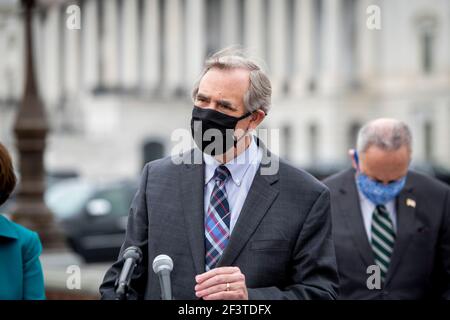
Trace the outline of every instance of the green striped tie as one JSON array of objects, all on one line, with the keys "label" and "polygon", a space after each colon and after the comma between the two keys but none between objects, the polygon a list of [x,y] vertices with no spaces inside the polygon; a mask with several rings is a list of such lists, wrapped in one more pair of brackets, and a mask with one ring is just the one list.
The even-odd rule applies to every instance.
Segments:
[{"label": "green striped tie", "polygon": [[395,233],[391,219],[390,219],[388,211],[384,205],[378,205],[375,209],[373,215],[371,228],[372,236],[371,243],[374,254],[376,264],[380,267],[381,274],[381,278],[382,282],[384,282],[389,266],[394,246],[395,238]]}]

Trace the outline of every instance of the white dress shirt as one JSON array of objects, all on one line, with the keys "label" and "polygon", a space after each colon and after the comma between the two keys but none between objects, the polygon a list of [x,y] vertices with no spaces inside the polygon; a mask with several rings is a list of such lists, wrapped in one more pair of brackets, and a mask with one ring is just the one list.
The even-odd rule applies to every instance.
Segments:
[{"label": "white dress shirt", "polygon": [[[360,204],[363,220],[366,231],[368,238],[370,244],[371,241],[371,228],[372,218],[376,205],[369,200],[357,187],[359,195]],[[393,225],[394,230],[396,233],[397,227],[395,199],[394,199],[385,204],[385,206],[388,212]]]},{"label": "white dress shirt", "polygon": [[[226,182],[225,187],[228,201],[231,213],[230,216],[230,234],[232,231],[237,221],[246,198],[262,159],[262,150],[258,148],[254,137],[252,135],[252,140],[248,148],[237,157],[224,165],[230,170],[231,177]],[[213,178],[216,168],[222,164],[213,157],[204,153],[205,169],[204,209],[205,214],[207,212],[210,200],[210,197],[215,183]]]}]

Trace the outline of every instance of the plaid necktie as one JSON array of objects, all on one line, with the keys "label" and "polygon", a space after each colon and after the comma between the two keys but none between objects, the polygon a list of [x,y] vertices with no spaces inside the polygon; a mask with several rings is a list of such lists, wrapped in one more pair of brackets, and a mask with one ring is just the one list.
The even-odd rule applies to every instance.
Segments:
[{"label": "plaid necktie", "polygon": [[206,271],[213,269],[226,247],[228,243],[230,235],[230,212],[225,185],[226,181],[231,175],[228,169],[223,164],[216,169],[213,179],[215,183],[213,190],[211,194],[207,212],[205,216],[205,249],[206,253],[205,258],[205,267]]},{"label": "plaid necktie", "polygon": [[381,278],[382,282],[384,282],[390,263],[393,251],[395,239],[396,236],[394,230],[393,225],[388,212],[384,205],[378,205],[375,209],[373,215],[371,228],[372,236],[371,242],[372,248],[374,255],[376,264],[380,267],[381,274]]}]

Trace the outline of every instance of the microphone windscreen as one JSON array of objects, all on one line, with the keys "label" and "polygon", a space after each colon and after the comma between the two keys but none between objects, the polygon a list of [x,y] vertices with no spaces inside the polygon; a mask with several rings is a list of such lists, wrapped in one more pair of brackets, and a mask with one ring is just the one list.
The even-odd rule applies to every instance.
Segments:
[{"label": "microphone windscreen", "polygon": [[134,246],[130,246],[132,247],[129,247],[124,251],[123,256],[124,259],[132,258],[135,259],[139,263],[142,257],[142,252],[139,247]]},{"label": "microphone windscreen", "polygon": [[153,260],[153,270],[155,273],[159,273],[162,270],[167,270],[172,271],[173,267],[173,263],[172,259],[168,256],[163,254],[159,255]]}]

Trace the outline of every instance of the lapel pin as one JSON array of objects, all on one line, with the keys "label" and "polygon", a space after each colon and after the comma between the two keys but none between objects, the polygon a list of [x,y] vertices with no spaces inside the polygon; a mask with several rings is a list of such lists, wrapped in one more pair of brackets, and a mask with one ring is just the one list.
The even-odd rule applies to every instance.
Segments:
[{"label": "lapel pin", "polygon": [[416,201],[412,199],[408,198],[406,201],[406,205],[410,207],[415,208],[416,206]]}]

